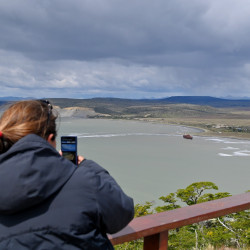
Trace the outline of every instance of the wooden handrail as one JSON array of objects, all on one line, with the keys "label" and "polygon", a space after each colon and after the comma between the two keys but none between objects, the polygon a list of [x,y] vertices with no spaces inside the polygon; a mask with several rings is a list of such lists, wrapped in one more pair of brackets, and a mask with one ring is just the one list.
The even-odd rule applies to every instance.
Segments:
[{"label": "wooden handrail", "polygon": [[250,192],[242,194],[236,195],[220,199],[184,207],[173,210],[145,216],[136,218],[131,221],[127,227],[115,234],[108,236],[114,246],[115,245],[134,240],[144,237],[144,249],[167,249],[168,235],[168,230],[177,228],[206,220],[244,210],[250,209]]}]

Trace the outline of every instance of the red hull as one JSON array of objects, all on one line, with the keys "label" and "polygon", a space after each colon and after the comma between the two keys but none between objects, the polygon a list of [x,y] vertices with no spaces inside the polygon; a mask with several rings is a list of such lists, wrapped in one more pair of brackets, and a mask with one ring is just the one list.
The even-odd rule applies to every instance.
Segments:
[{"label": "red hull", "polygon": [[191,135],[187,134],[188,135],[183,135],[183,138],[188,139],[193,139],[193,137]]}]

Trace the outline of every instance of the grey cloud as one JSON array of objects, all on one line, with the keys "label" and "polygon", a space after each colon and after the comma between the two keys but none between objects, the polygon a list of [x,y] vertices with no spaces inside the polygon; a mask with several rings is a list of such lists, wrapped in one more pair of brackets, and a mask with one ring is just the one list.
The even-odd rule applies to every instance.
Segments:
[{"label": "grey cloud", "polygon": [[[226,51],[233,52],[242,48],[249,50],[249,44],[242,42],[241,37],[246,38],[250,31],[248,23],[238,11],[236,16],[229,15],[232,13],[225,10],[225,3],[233,3],[233,1],[218,1],[224,3],[223,5],[217,4],[213,1],[191,1],[187,4],[184,0],[172,0],[168,1],[160,0],[152,1],[146,0],[124,1],[120,0],[102,1],[98,0],[92,1],[80,1],[76,0],[68,1],[57,0],[47,1],[29,1],[23,6],[23,1],[14,1],[16,5],[10,1],[1,3],[2,7],[0,13],[2,35],[1,46],[7,49],[19,51],[33,58],[40,59],[58,60],[65,59],[86,60],[115,57],[138,61],[144,60],[140,58],[146,56],[147,58],[176,53],[180,53],[201,51],[212,54]],[[231,28],[237,33],[234,37],[230,32]],[[169,63],[166,59],[165,63]]]},{"label": "grey cloud", "polygon": [[119,0],[111,0],[107,1],[99,0],[48,0],[38,1],[28,0],[24,1],[18,0],[5,1],[0,0],[0,81],[2,94],[12,92],[20,95],[39,96],[46,88],[46,93],[59,96],[70,95],[76,97],[92,96],[149,97],[160,97],[185,94],[225,96],[235,94],[240,95],[250,95],[249,79],[250,75],[249,63],[250,49],[249,39],[250,35],[250,6],[247,0],[209,0],[193,0],[189,1],[183,0],[131,0],[127,1]]},{"label": "grey cloud", "polygon": [[77,97],[105,96],[143,98],[162,97],[173,95],[180,95],[184,93],[188,95],[212,95],[223,96],[233,93],[240,95],[242,90],[236,82],[241,78],[241,83],[244,88],[243,93],[250,92],[250,88],[248,81],[250,74],[250,68],[247,64],[243,70],[230,68],[225,71],[225,69],[209,69],[170,67],[166,67],[148,66],[119,61],[82,62],[78,61],[54,61],[40,62],[29,59],[25,59],[20,55],[20,64],[17,59],[11,70],[7,70],[8,61],[5,67],[0,67],[0,83],[4,88],[6,92],[19,93],[18,96],[22,95],[38,97],[46,93],[47,96],[56,97],[68,96]]}]

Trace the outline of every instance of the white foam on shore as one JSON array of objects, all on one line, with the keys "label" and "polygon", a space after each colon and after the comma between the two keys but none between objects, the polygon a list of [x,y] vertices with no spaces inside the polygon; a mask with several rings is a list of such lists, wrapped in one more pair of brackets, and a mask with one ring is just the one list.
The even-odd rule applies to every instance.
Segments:
[{"label": "white foam on shore", "polygon": [[232,140],[227,139],[213,138],[209,138],[205,140],[210,141],[217,143],[232,144],[241,144],[250,145],[250,141],[248,140],[236,140],[238,139]]},{"label": "white foam on shore", "polygon": [[221,149],[225,150],[238,150],[240,148],[231,147],[228,147],[224,148]]},{"label": "white foam on shore", "polygon": [[233,155],[221,153],[218,153],[219,156],[225,157],[229,157],[233,156]]},{"label": "white foam on shore", "polygon": [[215,138],[210,138],[205,140],[210,141],[219,142],[217,143],[222,142],[223,142],[226,140]]},{"label": "white foam on shore", "polygon": [[250,142],[248,141],[224,141],[225,144],[250,144]]},{"label": "white foam on shore", "polygon": [[157,134],[153,133],[155,134],[147,133],[118,133],[116,134],[84,134],[78,135],[78,138],[102,138],[117,137],[134,136],[171,136],[171,134]]},{"label": "white foam on shore", "polygon": [[239,151],[236,151],[231,154],[219,153],[218,154],[219,156],[226,157],[232,156],[243,157],[250,156],[250,151],[248,150],[243,150]]},{"label": "white foam on shore", "polygon": [[250,156],[250,151],[244,150],[240,151],[234,152],[234,155],[237,156]]}]

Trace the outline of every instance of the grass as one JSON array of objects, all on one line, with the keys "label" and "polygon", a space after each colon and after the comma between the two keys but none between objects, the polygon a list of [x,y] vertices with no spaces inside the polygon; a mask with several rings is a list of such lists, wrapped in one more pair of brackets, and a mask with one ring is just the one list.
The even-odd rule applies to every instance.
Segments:
[{"label": "grass", "polygon": [[[76,112],[72,112],[72,116],[78,117],[101,118],[140,120],[168,124],[182,125],[200,128],[204,130],[204,132],[198,135],[231,137],[243,139],[250,139],[250,105],[245,104],[241,106],[233,106],[229,103],[227,107],[220,108],[214,106],[179,103],[168,103],[157,100],[133,100],[125,99],[105,98],[83,99],[75,99],[55,98],[50,100],[54,106],[60,107],[62,111],[67,111],[67,108],[76,107],[80,107]],[[2,113],[6,106],[4,105],[0,105],[0,113]],[[86,113],[86,108],[88,109],[88,113]]]},{"label": "grass", "polygon": [[243,139],[250,139],[250,107],[242,106],[231,107],[231,106],[221,108],[204,105],[199,105],[180,103],[170,104],[172,103],[151,102],[143,100],[114,99],[104,98],[97,98],[95,99],[83,99],[85,100],[77,99],[54,99],[51,101],[62,108],[76,106],[89,108],[96,112],[96,115],[92,115],[91,118],[103,118],[119,119],[140,120],[168,124],[182,125],[200,128],[204,130],[204,132],[198,135],[212,136],[233,137]]}]

